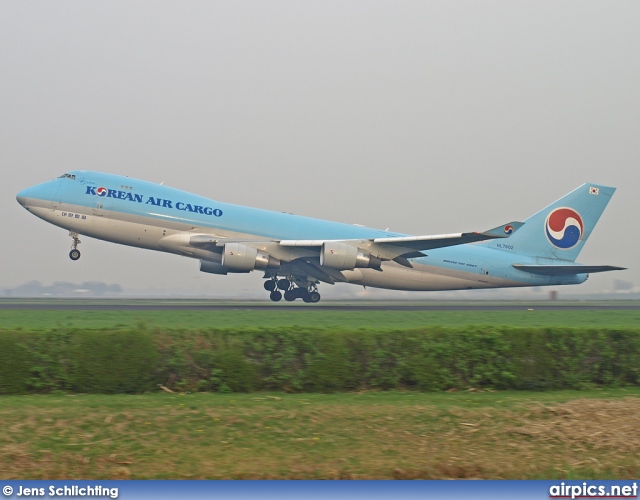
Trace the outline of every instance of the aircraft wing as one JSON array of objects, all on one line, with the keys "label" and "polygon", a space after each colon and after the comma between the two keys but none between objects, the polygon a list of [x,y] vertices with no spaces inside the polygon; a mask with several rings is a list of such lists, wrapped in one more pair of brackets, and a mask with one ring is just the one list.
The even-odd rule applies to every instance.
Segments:
[{"label": "aircraft wing", "polygon": [[428,236],[377,238],[372,240],[373,243],[409,248],[419,251],[477,242],[491,239],[502,238],[507,238],[525,224],[521,222],[511,222],[483,232],[474,232],[449,234]]},{"label": "aircraft wing", "polygon": [[[499,238],[507,238],[522,227],[525,223],[514,221],[483,232],[475,232],[420,236],[394,237],[374,238],[365,240],[328,240],[331,242],[339,242],[360,248],[384,260],[392,260],[406,267],[413,267],[406,259],[426,256],[423,251]],[[311,250],[322,246],[327,240],[281,240],[278,244],[282,247],[303,247]]]},{"label": "aircraft wing", "polygon": [[[223,251],[223,247],[228,244],[238,244],[259,249],[276,258],[283,263],[296,262],[298,267],[306,269],[308,274],[328,282],[345,280],[341,274],[335,274],[330,267],[320,264],[318,259],[323,245],[330,243],[338,245],[354,247],[380,261],[391,260],[406,267],[414,267],[407,259],[425,256],[423,251],[499,238],[507,238],[524,225],[520,222],[511,222],[483,232],[474,232],[418,236],[385,237],[355,240],[283,240],[235,239],[213,234],[172,235],[164,238],[165,245],[169,245],[171,240],[182,245],[198,248],[219,254]],[[369,266],[375,268],[379,266]]]},{"label": "aircraft wing", "polygon": [[313,248],[322,246],[325,242],[330,241],[334,242],[338,241],[356,246],[364,243],[380,245],[386,245],[419,251],[477,242],[497,238],[507,238],[525,224],[521,222],[511,222],[483,232],[473,232],[436,235],[376,238],[365,240],[266,240],[244,239],[229,239],[215,235],[201,234],[191,235],[189,239],[190,244],[194,246],[221,246],[227,243],[242,243],[253,244],[276,243],[283,247],[302,247]]},{"label": "aircraft wing", "polygon": [[620,270],[624,270],[627,268],[605,265],[592,266],[580,265],[536,265],[514,264],[513,268],[535,274],[554,276],[561,276],[602,272]]}]

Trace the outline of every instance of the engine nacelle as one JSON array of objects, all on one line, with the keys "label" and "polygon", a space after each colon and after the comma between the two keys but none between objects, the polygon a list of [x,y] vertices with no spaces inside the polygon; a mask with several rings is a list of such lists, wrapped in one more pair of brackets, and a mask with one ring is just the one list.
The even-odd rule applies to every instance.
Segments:
[{"label": "engine nacelle", "polygon": [[382,260],[360,250],[354,246],[339,242],[324,242],[321,249],[320,256],[320,264],[329,267],[340,270],[347,270],[357,268],[380,268]]},{"label": "engine nacelle", "polygon": [[221,262],[223,267],[227,268],[231,272],[248,272],[257,269],[274,269],[280,267],[280,262],[266,253],[240,243],[228,243],[224,245]]},{"label": "engine nacelle", "polygon": [[200,260],[200,271],[203,272],[215,274],[226,275],[230,270],[219,263],[210,261]]}]

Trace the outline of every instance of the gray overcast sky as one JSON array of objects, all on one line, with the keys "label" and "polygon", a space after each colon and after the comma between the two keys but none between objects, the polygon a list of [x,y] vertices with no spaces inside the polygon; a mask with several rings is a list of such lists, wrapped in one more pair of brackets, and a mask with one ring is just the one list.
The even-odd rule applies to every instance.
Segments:
[{"label": "gray overcast sky", "polygon": [[[637,233],[640,139],[640,1],[371,1],[104,1],[8,1],[0,2],[0,162],[3,174],[0,201],[3,224],[0,290],[32,280],[119,283],[125,288],[264,295],[260,275],[219,277],[198,273],[198,261],[83,238],[81,260],[73,264],[67,256],[71,241],[66,232],[28,214],[14,199],[19,190],[77,168],[117,173],[159,182],[223,201],[417,234],[480,230],[528,216],[586,181],[619,187],[581,256],[582,263],[624,265],[629,271],[592,276],[579,290],[588,293],[611,289],[616,278],[640,285]],[[360,293],[358,288],[339,285],[343,292]]]}]

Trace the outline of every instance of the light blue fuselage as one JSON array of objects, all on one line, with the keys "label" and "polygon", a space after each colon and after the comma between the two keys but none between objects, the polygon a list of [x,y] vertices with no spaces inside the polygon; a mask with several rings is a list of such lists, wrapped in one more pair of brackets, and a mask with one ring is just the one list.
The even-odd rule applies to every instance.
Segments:
[{"label": "light blue fuselage", "polygon": [[[62,177],[27,189],[18,194],[18,200],[35,215],[51,223],[78,234],[127,245],[202,258],[207,256],[198,250],[191,251],[172,243],[180,234],[209,234],[236,240],[350,240],[400,236],[406,235],[386,231],[224,203],[169,187],[122,176],[84,171],[73,171]],[[409,259],[414,268],[403,267],[393,262],[383,262],[382,271],[371,269],[357,269],[343,272],[349,282],[383,288],[411,290],[436,290],[574,284],[585,282],[587,275],[550,276],[538,275],[515,269],[512,264],[544,264],[556,259],[528,256],[506,239],[427,250],[427,256]]]}]

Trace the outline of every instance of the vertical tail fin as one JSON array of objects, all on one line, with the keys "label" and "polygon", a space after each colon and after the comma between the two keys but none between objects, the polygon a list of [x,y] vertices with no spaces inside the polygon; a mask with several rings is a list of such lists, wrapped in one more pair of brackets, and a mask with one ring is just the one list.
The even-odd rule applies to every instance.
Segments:
[{"label": "vertical tail fin", "polygon": [[576,259],[615,191],[616,188],[586,183],[576,189],[527,219],[523,227],[507,240],[516,252],[532,256],[572,261]]}]

